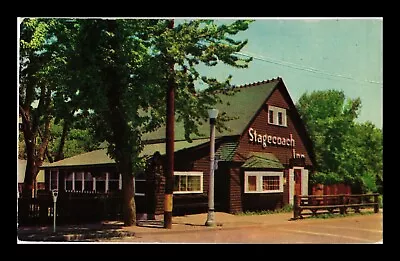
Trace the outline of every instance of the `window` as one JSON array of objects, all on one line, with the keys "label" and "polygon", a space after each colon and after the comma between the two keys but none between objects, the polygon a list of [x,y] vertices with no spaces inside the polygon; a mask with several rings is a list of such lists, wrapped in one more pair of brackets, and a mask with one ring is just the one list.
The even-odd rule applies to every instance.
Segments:
[{"label": "window", "polygon": [[75,173],[75,189],[73,190],[78,191],[83,191],[83,182],[84,172],[79,172]]},{"label": "window", "polygon": [[269,105],[268,114],[268,123],[274,125],[287,127],[287,122],[286,109]]},{"label": "window", "polygon": [[257,191],[257,184],[256,186],[257,182],[256,184],[257,178],[257,176],[248,176],[248,191]]},{"label": "window", "polygon": [[145,173],[143,172],[139,172],[134,179],[134,186],[135,196],[145,196],[146,190],[146,180]]},{"label": "window", "polygon": [[278,112],[278,125],[283,125],[283,116],[282,112]]},{"label": "window", "polygon": [[262,177],[263,181],[263,191],[275,190],[279,190],[279,176],[264,176]]},{"label": "window", "polygon": [[90,172],[86,172],[85,174],[84,172],[84,191],[92,191],[94,190],[93,185],[93,178]]},{"label": "window", "polygon": [[74,184],[73,186],[74,178],[74,173],[72,172],[73,173],[69,173],[68,175],[65,179],[65,189],[66,191],[70,191],[74,190]]},{"label": "window", "polygon": [[95,190],[95,183],[94,185],[95,180],[91,174],[90,172],[69,172],[64,181],[64,187],[65,191],[91,191]]},{"label": "window", "polygon": [[50,190],[52,190],[57,189],[58,191],[58,182],[59,174],[58,170],[54,171],[50,171],[50,179],[49,183],[50,187],[49,186]]},{"label": "window", "polygon": [[203,193],[203,173],[201,172],[174,172],[174,192],[175,194],[196,193]]},{"label": "window", "polygon": [[108,181],[109,183],[108,187],[109,191],[115,191],[120,190],[120,174],[115,172],[111,172],[110,174],[109,172],[109,177]]},{"label": "window", "polygon": [[273,124],[274,122],[274,115],[273,110],[269,110],[269,116],[268,114],[269,118],[269,123]]},{"label": "window", "polygon": [[283,172],[251,171],[245,171],[245,193],[278,193],[283,192]]},{"label": "window", "polygon": [[104,193],[106,192],[106,177],[107,173],[103,172],[100,176],[96,177],[96,189],[95,189],[97,192]]}]

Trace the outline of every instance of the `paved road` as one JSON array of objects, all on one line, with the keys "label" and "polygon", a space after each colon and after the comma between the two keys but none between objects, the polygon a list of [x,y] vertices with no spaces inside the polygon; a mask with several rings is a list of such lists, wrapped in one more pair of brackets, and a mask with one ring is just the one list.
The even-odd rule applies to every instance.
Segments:
[{"label": "paved road", "polygon": [[273,244],[290,243],[297,244],[301,243],[314,244],[359,243],[381,243],[383,239],[383,232],[382,213],[378,214],[367,215],[328,219],[317,219],[299,220],[277,225],[261,225],[258,227],[248,227],[224,229],[212,228],[201,231],[152,234],[139,234],[135,237],[131,237],[119,238],[111,241],[130,242],[146,242],[175,243],[240,243]]}]

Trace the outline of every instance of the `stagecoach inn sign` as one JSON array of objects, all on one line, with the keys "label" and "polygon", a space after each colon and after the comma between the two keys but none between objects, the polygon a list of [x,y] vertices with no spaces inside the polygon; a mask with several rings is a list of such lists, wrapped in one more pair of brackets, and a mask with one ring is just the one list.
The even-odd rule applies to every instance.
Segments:
[{"label": "stagecoach inn sign", "polygon": [[293,156],[296,157],[304,157],[304,154],[298,154],[296,155],[294,147],[295,147],[295,141],[291,133],[288,138],[282,137],[273,136],[265,134],[264,135],[258,134],[256,130],[252,128],[249,128],[248,132],[249,136],[249,141],[254,143],[255,144],[261,144],[263,148],[266,148],[268,144],[269,145],[285,146],[293,149]]}]

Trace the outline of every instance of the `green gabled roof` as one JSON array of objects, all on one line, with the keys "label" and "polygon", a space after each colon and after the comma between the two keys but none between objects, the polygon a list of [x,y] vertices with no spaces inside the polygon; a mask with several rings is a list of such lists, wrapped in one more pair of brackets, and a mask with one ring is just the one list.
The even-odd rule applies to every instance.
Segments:
[{"label": "green gabled roof", "polygon": [[[216,137],[240,135],[242,134],[247,125],[269,96],[281,80],[279,77],[276,79],[268,80],[244,85],[237,87],[240,91],[231,96],[220,94],[221,99],[223,103],[215,106],[219,111],[219,113],[226,112],[227,116],[233,117],[236,116],[239,118],[226,122],[226,126],[230,128],[232,131],[224,130],[221,132],[216,131]],[[165,140],[165,125],[154,132],[147,133],[142,136],[142,140],[146,141],[155,140]],[[205,138],[209,137],[209,122],[205,122],[199,126],[199,130],[200,136],[195,135],[191,136],[192,139]],[[183,122],[175,122],[175,141],[184,140],[184,127]],[[226,105],[228,101],[230,105]]]},{"label": "green gabled roof", "polygon": [[[78,155],[55,162],[51,163],[47,163],[43,164],[41,168],[65,167],[80,166],[100,165],[109,164],[115,164],[115,161],[107,155],[107,149],[103,148],[105,149],[100,149]],[[166,148],[165,143],[157,143],[153,144],[146,144],[141,152],[140,156],[144,157],[153,155],[155,151],[159,151],[161,155],[165,154]],[[177,151],[201,145],[209,142],[209,139],[197,139],[190,143],[186,141],[178,141],[174,143],[174,151],[177,152]]]},{"label": "green gabled roof", "polygon": [[284,169],[284,167],[274,154],[270,153],[259,153],[255,152],[250,154],[250,157],[246,160],[242,166],[242,168],[265,168],[280,169]]},{"label": "green gabled roof", "polygon": [[219,147],[215,153],[215,156],[221,161],[231,161],[233,158],[235,154],[236,150],[238,146],[238,142],[226,142]]}]

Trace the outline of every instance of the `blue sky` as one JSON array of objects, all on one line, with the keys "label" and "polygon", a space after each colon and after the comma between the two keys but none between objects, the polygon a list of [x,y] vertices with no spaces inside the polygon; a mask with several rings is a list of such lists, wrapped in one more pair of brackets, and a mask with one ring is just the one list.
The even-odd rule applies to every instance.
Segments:
[{"label": "blue sky", "polygon": [[[362,106],[358,121],[362,122],[370,121],[382,129],[383,81],[383,20],[375,18],[363,18],[359,19],[258,19],[252,23],[247,31],[238,34],[234,39],[248,39],[248,44],[241,52],[253,55],[265,61],[254,59],[248,69],[237,69],[223,65],[212,67],[200,67],[200,72],[224,80],[230,73],[233,77],[232,84],[238,85],[258,81],[274,78],[278,76],[282,77],[295,104],[303,93],[318,90],[325,90],[332,89],[343,90],[346,96],[350,98],[361,97]],[[228,23],[234,20],[224,20],[220,22]]]}]

